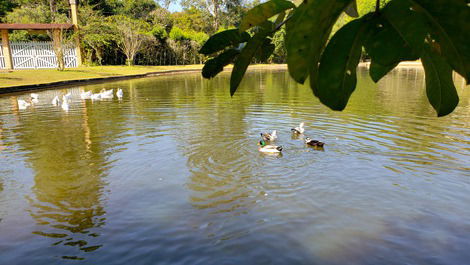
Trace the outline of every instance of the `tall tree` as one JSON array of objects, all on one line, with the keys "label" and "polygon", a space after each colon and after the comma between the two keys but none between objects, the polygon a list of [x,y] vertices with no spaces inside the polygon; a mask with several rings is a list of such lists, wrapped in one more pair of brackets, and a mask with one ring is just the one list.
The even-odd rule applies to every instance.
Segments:
[{"label": "tall tree", "polygon": [[118,46],[126,56],[126,65],[134,65],[135,55],[143,48],[143,44],[147,41],[151,41],[155,38],[149,33],[150,29],[150,25],[143,21],[134,19],[120,15],[110,17],[110,21],[114,24],[115,29],[117,33],[116,35],[117,41]]}]

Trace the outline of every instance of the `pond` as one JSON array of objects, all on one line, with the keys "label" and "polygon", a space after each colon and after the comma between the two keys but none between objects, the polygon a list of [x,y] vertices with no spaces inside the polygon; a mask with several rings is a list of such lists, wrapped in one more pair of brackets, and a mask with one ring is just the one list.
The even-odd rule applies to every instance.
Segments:
[{"label": "pond", "polygon": [[[228,92],[229,72],[210,81],[202,79],[198,73],[156,77],[40,91],[38,104],[23,110],[17,109],[16,100],[28,98],[28,93],[0,96],[0,264],[343,264],[466,264],[470,259],[470,91],[459,77],[455,80],[460,98],[459,107],[449,116],[437,118],[426,98],[423,72],[416,68],[401,68],[392,72],[377,85],[370,80],[366,68],[358,72],[358,86],[344,112],[334,112],[319,103],[307,86],[296,85],[284,70],[250,70],[234,98]],[[284,148],[281,155],[266,155],[258,151],[259,133],[277,129],[278,143]],[[79,94],[83,90],[97,90],[123,88],[124,97],[98,101],[81,100]],[[306,147],[302,140],[291,135],[290,129],[301,122],[305,122],[305,135],[326,143],[322,150]],[[51,104],[52,97],[69,92],[73,93],[68,112]]]}]

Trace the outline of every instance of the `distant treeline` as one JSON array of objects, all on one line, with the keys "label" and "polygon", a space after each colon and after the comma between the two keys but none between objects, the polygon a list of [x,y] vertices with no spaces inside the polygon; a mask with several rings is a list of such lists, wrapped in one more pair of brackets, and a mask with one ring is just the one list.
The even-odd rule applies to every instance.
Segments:
[{"label": "distant treeline", "polygon": [[[258,0],[107,0],[77,0],[79,6],[78,11],[80,29],[79,36],[84,64],[95,65],[136,64],[147,65],[174,65],[202,63],[209,58],[199,54],[198,50],[211,34],[229,28],[237,27],[245,12],[262,1]],[[71,23],[69,0],[0,0],[0,22],[5,23]],[[285,62],[284,30],[280,30],[272,37],[272,42],[275,46],[275,51],[268,61],[280,63]],[[39,32],[15,31],[11,33],[11,41],[51,40],[51,34]],[[371,8],[375,2],[371,0],[358,1],[360,10]],[[182,12],[169,12],[170,4],[176,4],[182,7]],[[64,42],[70,41],[75,37],[69,32],[64,32]]]}]

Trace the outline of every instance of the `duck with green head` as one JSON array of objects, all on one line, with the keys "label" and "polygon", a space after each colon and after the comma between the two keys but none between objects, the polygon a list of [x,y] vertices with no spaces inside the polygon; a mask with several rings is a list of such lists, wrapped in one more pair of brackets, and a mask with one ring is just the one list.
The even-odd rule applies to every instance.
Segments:
[{"label": "duck with green head", "polygon": [[282,146],[270,145],[266,144],[266,141],[262,140],[260,141],[259,141],[258,145],[260,145],[259,150],[260,152],[269,153],[280,153],[282,150]]}]

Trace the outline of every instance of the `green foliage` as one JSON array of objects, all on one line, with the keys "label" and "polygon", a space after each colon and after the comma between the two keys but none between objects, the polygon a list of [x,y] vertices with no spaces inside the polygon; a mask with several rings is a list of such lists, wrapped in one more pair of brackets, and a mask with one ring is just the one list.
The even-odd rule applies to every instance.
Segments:
[{"label": "green foliage", "polygon": [[173,27],[170,32],[169,35],[170,39],[174,40],[179,41],[186,39],[185,35],[182,29],[178,27]]},{"label": "green foliage", "polygon": [[225,51],[216,57],[211,59],[206,62],[204,67],[202,70],[202,76],[205,78],[212,78],[214,77],[223,70],[223,67],[233,62],[234,58],[240,53],[238,50],[234,49],[230,49]]},{"label": "green foliage", "polygon": [[286,43],[288,68],[291,75],[298,83],[304,83],[310,72],[312,88],[315,94],[318,65],[321,53],[325,46],[334,23],[343,10],[350,4],[351,0],[312,0],[314,1],[303,2],[294,12],[291,18],[287,23]]},{"label": "green foliage", "polygon": [[426,91],[429,101],[437,112],[438,116],[444,116],[452,112],[457,105],[459,100],[452,78],[452,69],[448,63],[435,51],[427,47],[424,50],[422,57],[422,61],[426,76]]},{"label": "green foliage", "polygon": [[284,11],[295,7],[294,3],[284,0],[271,0],[267,2],[259,5],[253,8],[247,12],[245,16],[242,20],[240,24],[240,31],[245,31],[248,29],[261,24],[267,20],[275,15]]},{"label": "green foliage", "polygon": [[240,33],[238,29],[230,29],[217,33],[209,38],[207,42],[201,47],[200,53],[207,55],[217,52],[224,49],[225,47],[230,46],[239,45],[237,44],[245,42],[250,39],[250,35],[246,32]]},{"label": "green foliage", "polygon": [[202,32],[197,32],[189,30],[182,30],[181,28],[177,27],[173,27],[169,34],[170,39],[177,41],[192,40],[196,42],[201,45],[208,39],[208,35]]},{"label": "green foliage", "polygon": [[324,51],[320,61],[319,72],[320,79],[318,81],[317,94],[322,103],[333,109],[342,110],[345,108],[350,96],[354,90],[357,82],[356,75],[356,69],[360,59],[364,37],[366,33],[367,23],[367,17],[350,22],[340,29],[331,39]]},{"label": "green foliage", "polygon": [[247,68],[258,49],[261,47],[271,32],[262,30],[257,33],[248,41],[246,45],[242,50],[240,54],[235,61],[230,81],[230,93],[232,97],[237,89],[247,69]]},{"label": "green foliage", "polygon": [[0,22],[3,22],[5,14],[8,12],[12,11],[17,5],[14,2],[10,1],[1,0],[0,3]]},{"label": "green foliage", "polygon": [[118,14],[122,15],[136,19],[145,19],[151,12],[157,8],[155,1],[151,0],[123,0],[118,4],[117,13]]},{"label": "green foliage", "polygon": [[153,26],[150,32],[156,39],[163,40],[167,38],[168,36],[168,34],[163,26],[157,24]]},{"label": "green foliage", "polygon": [[[452,112],[458,103],[458,98],[452,79],[452,71],[458,72],[470,83],[470,8],[467,0],[385,0],[381,1],[359,0],[305,0],[285,17],[280,15],[276,23],[270,22],[270,17],[288,8],[284,9],[275,4],[284,1],[270,1],[255,7],[248,12],[239,28],[241,35],[252,26],[257,25],[258,32],[250,39],[235,59],[230,84],[230,92],[233,96],[253,56],[264,59],[272,53],[286,56],[290,75],[296,82],[303,83],[309,78],[312,91],[324,104],[334,110],[343,110],[356,86],[356,69],[364,47],[371,59],[370,77],[376,82],[403,61],[421,59],[425,70],[427,97],[439,116],[443,116]],[[204,45],[201,53],[208,54],[226,49],[242,42],[239,38],[232,41],[225,40],[218,32]],[[341,12],[346,12],[352,16],[363,16],[344,25],[349,19],[345,19]],[[335,24],[339,29],[330,40],[330,34]],[[284,28],[282,24],[286,24],[284,41]],[[340,17],[343,22],[337,24]]]}]

